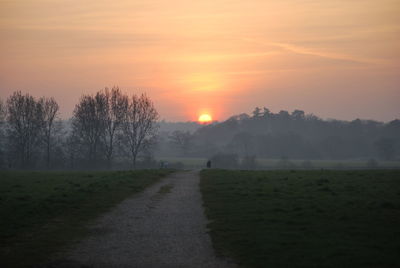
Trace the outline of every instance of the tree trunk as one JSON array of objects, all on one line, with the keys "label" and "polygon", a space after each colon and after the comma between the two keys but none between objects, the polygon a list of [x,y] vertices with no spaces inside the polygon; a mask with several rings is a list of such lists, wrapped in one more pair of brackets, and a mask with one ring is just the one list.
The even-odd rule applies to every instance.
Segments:
[{"label": "tree trunk", "polygon": [[136,153],[133,154],[132,165],[133,169],[136,169]]},{"label": "tree trunk", "polygon": [[50,140],[48,140],[47,145],[47,155],[46,159],[47,169],[50,169]]},{"label": "tree trunk", "polygon": [[107,167],[110,171],[112,168],[112,159],[111,155],[107,155]]}]

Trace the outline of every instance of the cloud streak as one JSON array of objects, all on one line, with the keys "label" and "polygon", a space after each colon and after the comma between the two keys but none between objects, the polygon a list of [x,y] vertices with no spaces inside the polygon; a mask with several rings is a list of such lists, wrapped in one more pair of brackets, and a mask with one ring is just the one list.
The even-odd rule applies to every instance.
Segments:
[{"label": "cloud streak", "polygon": [[349,55],[345,54],[330,52],[324,52],[295,45],[291,44],[271,42],[267,44],[278,47],[294,53],[306,55],[310,55],[329,59],[345,61],[363,64],[384,64],[385,62],[384,60],[361,57],[357,57],[353,55]]}]

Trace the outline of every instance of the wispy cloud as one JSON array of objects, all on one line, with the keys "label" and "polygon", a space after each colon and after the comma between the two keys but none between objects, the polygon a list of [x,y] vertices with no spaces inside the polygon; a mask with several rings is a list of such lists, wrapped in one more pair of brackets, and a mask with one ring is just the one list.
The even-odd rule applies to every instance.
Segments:
[{"label": "wispy cloud", "polygon": [[265,57],[278,54],[280,53],[276,51],[266,51],[268,52],[264,52],[242,53],[231,53],[227,54],[221,53],[212,53],[193,55],[194,54],[184,55],[180,55],[171,57],[170,60],[175,61],[181,61],[186,62],[184,61],[195,62],[207,62],[220,61],[233,59],[248,58],[257,57],[255,58]]},{"label": "wispy cloud", "polygon": [[357,63],[366,64],[364,63],[371,64],[382,64],[386,62],[385,60],[371,58],[361,57],[356,56],[352,55],[338,53],[332,52],[325,52],[312,49],[291,44],[271,42],[267,44],[278,47],[294,53],[306,55],[310,55],[329,59],[339,60],[352,62]]},{"label": "wispy cloud", "polygon": [[278,42],[259,41],[258,39],[252,38],[245,38],[244,40],[248,42],[256,43],[262,46],[271,47],[275,47],[287,51],[298,54],[305,55],[309,55],[329,59],[350,62],[361,64],[384,64],[388,62],[386,60],[374,58],[357,56],[349,54],[340,53],[320,50],[314,48],[310,48],[293,44],[292,43]]}]

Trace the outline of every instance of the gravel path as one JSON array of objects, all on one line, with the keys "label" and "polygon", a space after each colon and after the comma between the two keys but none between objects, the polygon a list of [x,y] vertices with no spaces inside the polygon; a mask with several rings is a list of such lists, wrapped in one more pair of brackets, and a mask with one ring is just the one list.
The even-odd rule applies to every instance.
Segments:
[{"label": "gravel path", "polygon": [[199,189],[199,174],[195,171],[175,173],[130,199],[125,200],[114,209],[100,218],[92,227],[93,235],[83,241],[60,262],[58,267],[205,267],[236,267],[233,263],[216,257],[213,251],[210,238],[206,229],[207,221],[203,211],[201,195]]}]

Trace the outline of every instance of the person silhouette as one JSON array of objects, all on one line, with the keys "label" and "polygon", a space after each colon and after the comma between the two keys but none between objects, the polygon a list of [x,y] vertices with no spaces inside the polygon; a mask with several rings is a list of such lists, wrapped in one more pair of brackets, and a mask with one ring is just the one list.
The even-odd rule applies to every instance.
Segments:
[{"label": "person silhouette", "polygon": [[209,159],[206,164],[207,168],[211,168],[211,162]]}]

